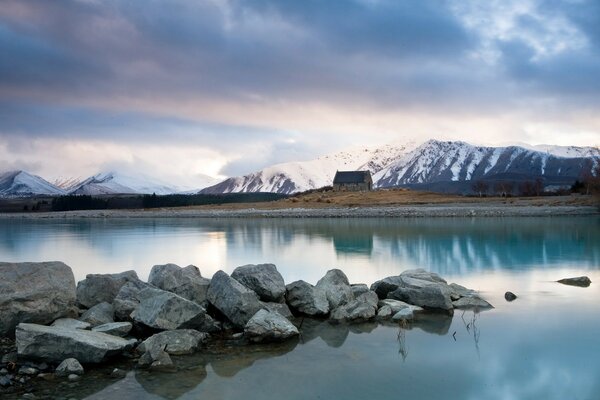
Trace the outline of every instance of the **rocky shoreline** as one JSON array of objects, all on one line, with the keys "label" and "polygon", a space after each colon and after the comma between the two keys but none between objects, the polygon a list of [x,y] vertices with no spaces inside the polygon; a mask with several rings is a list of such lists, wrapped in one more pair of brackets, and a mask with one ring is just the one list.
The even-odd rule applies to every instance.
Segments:
[{"label": "rocky shoreline", "polygon": [[520,205],[496,203],[466,204],[451,203],[447,204],[400,206],[376,206],[301,208],[263,209],[254,208],[234,209],[223,209],[173,208],[138,210],[94,210],[59,212],[19,213],[0,213],[0,218],[13,219],[53,219],[76,218],[383,218],[458,217],[537,217],[560,216],[577,216],[596,215],[600,214],[598,207],[578,205]]},{"label": "rocky shoreline", "polygon": [[[485,309],[493,307],[474,291],[455,284],[449,284],[436,274],[421,269],[406,271],[399,275],[385,278],[372,284],[351,284],[342,270],[332,269],[314,285],[301,280],[286,284],[274,264],[247,265],[236,268],[231,276],[220,270],[210,279],[204,278],[196,266],[181,267],[171,264],[153,266],[148,282],[141,281],[133,270],[117,274],[90,274],[76,285],[71,268],[60,262],[39,263],[0,263],[0,335],[3,341],[0,369],[0,393],[30,393],[37,380],[55,379],[74,383],[87,371],[122,358],[131,359],[135,368],[167,372],[177,370],[171,357],[199,352],[213,341],[231,340],[242,345],[283,342],[301,335],[304,319],[315,319],[332,325],[361,323],[370,321],[410,323],[418,314],[439,313],[451,315],[455,308]],[[117,369],[111,372],[116,378],[125,376],[125,371]]]}]

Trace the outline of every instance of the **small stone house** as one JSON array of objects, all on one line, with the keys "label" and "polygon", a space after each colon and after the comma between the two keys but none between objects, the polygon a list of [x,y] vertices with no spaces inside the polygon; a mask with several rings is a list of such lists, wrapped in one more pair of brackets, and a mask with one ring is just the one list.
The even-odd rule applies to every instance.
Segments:
[{"label": "small stone house", "polygon": [[373,189],[373,182],[370,171],[337,171],[333,181],[333,191],[369,191]]}]

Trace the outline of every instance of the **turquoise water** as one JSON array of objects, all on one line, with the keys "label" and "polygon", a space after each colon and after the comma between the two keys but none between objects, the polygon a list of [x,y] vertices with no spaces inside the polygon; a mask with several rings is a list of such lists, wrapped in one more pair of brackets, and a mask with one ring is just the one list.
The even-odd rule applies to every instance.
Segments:
[{"label": "turquoise water", "polygon": [[[154,263],[174,262],[181,265],[196,264],[208,278],[219,268],[229,272],[240,264],[262,262],[275,262],[287,282],[300,278],[314,283],[331,267],[344,269],[351,281],[368,283],[410,268],[423,267],[442,274],[447,279],[481,291],[496,308],[479,314],[458,312],[452,317],[437,315],[424,317],[410,326],[367,324],[350,327],[305,319],[300,339],[282,345],[238,347],[219,343],[201,353],[176,359],[180,371],[173,374],[152,374],[135,370],[119,381],[109,379],[102,368],[72,386],[59,388],[61,395],[95,399],[145,398],[152,399],[400,399],[600,399],[600,217],[578,218],[430,219],[382,220],[112,220],[48,221],[0,220],[0,261],[63,260],[72,267],[78,279],[91,272],[115,272],[133,268],[144,279]],[[556,283],[557,278],[587,274],[593,282],[589,288],[570,287]],[[520,297],[512,303],[505,302],[503,295],[509,289]]]}]

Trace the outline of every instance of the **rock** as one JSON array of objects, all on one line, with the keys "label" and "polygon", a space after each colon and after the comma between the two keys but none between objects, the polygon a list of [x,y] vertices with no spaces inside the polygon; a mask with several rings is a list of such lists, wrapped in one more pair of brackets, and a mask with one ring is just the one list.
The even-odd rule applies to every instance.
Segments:
[{"label": "rock", "polygon": [[45,381],[53,381],[56,375],[53,373],[41,373],[37,375],[37,378],[42,379]]},{"label": "rock", "polygon": [[12,383],[11,379],[7,376],[0,376],[0,386],[5,388],[11,386],[12,384]]},{"label": "rock", "polygon": [[426,286],[435,285],[442,285],[446,287],[448,286],[446,281],[437,274],[425,270],[421,268],[417,268],[419,269],[408,270],[401,273],[400,276],[402,282],[401,286],[405,287],[414,288],[420,289]]},{"label": "rock", "polygon": [[114,309],[112,305],[106,302],[102,302],[94,306],[88,310],[84,312],[80,318],[80,322],[81,321],[88,323],[93,327],[105,324],[114,322]]},{"label": "rock", "polygon": [[2,368],[1,370],[0,368],[0,375],[6,375],[8,374],[8,370],[6,368]]},{"label": "rock", "polygon": [[304,281],[300,280],[286,285],[286,300],[288,305],[294,310],[300,313],[311,316],[323,316],[329,314],[329,304],[325,292]]},{"label": "rock", "polygon": [[351,287],[352,292],[355,298],[369,291],[369,289],[368,285],[364,284],[352,284]]},{"label": "rock", "polygon": [[48,324],[61,317],[74,316],[75,296],[75,281],[71,268],[61,262],[23,263],[2,263],[0,265],[0,337],[14,337],[15,328],[19,323],[24,322],[43,324]]},{"label": "rock", "polygon": [[149,283],[160,289],[174,293],[188,300],[201,304],[205,302],[207,298],[207,293],[210,282],[210,280],[202,277],[200,271],[196,266],[192,265],[182,268],[175,264],[167,264],[163,265],[155,265],[151,271],[148,280]]},{"label": "rock", "polygon": [[299,335],[299,331],[291,322],[279,313],[261,309],[249,320],[244,329],[245,336],[252,342],[271,342],[282,341],[295,336]]},{"label": "rock", "polygon": [[338,269],[334,269],[327,271],[326,275],[317,282],[316,288],[323,291],[326,295],[329,304],[329,308],[332,310],[340,306],[350,302],[355,299],[353,292],[349,284],[348,279],[342,271]]},{"label": "rock", "polygon": [[18,354],[16,351],[12,351],[3,355],[0,360],[2,364],[13,364],[17,363],[18,359]]},{"label": "rock", "polygon": [[131,270],[116,274],[88,274],[85,279],[81,281],[77,284],[77,302],[82,306],[86,308],[90,308],[101,302],[112,303],[122,286],[128,282],[135,281],[139,281],[138,277],[135,271]]},{"label": "rock", "polygon": [[232,272],[231,277],[256,293],[262,301],[269,302],[283,302],[286,290],[284,280],[274,264],[260,264],[256,265],[250,264],[238,267]]},{"label": "rock", "polygon": [[105,333],[111,335],[122,337],[124,337],[128,335],[132,328],[132,323],[128,322],[112,322],[114,323],[109,323],[97,326],[92,329],[92,331]]},{"label": "rock", "polygon": [[468,297],[462,297],[458,300],[452,302],[454,307],[460,309],[469,309],[473,308],[475,309],[479,309],[494,308],[491,304],[483,299],[477,296],[472,296]]},{"label": "rock", "polygon": [[76,374],[69,374],[68,376],[68,380],[72,382],[75,382],[80,380],[80,376]]},{"label": "rock", "polygon": [[81,329],[85,330],[91,328],[91,324],[87,322],[82,321],[71,318],[61,318],[54,321],[50,326],[60,327],[68,329]]},{"label": "rock", "polygon": [[173,293],[158,289],[147,288],[141,291],[138,295],[140,299],[140,304],[132,314],[132,318],[137,322],[154,329],[165,330],[185,329],[186,328],[202,330],[215,325],[211,317],[207,315],[205,309],[196,303],[186,299]]},{"label": "rock", "polygon": [[208,301],[226,317],[227,317],[232,324],[239,329],[243,329],[256,312],[262,308],[256,293],[229,276],[224,271],[218,271],[212,277],[208,292]]},{"label": "rock", "polygon": [[586,276],[581,276],[579,277],[570,278],[566,278],[556,281],[558,282],[567,285],[583,287],[587,287],[591,285],[591,280]]},{"label": "rock", "polygon": [[352,322],[365,321],[374,318],[377,312],[378,298],[377,294],[373,291],[368,291],[352,301],[337,308],[332,312],[330,317],[332,320]]},{"label": "rock", "polygon": [[119,321],[132,321],[131,314],[139,305],[140,301],[138,296],[141,290],[148,288],[153,288],[155,287],[141,281],[131,281],[123,285],[117,294],[112,304],[115,311],[115,319]]},{"label": "rock", "polygon": [[410,304],[426,308],[439,309],[448,311],[453,309],[453,305],[451,301],[449,291],[439,285],[430,285],[420,288],[400,287],[394,291],[388,294],[388,298],[404,301]]},{"label": "rock", "polygon": [[37,375],[39,371],[35,368],[26,366],[23,366],[19,368],[18,374],[22,375],[33,376]]},{"label": "rock", "polygon": [[413,307],[415,307],[404,302],[397,300],[389,299],[385,299],[378,302],[379,309],[377,313],[377,317],[384,320],[392,318],[395,314],[402,310]]},{"label": "rock", "polygon": [[421,311],[424,310],[420,307],[416,306],[409,306],[409,307],[399,310],[398,312],[393,315],[392,320],[395,321],[409,321],[414,319],[415,312]]},{"label": "rock", "polygon": [[156,371],[170,372],[176,369],[168,353],[165,352],[163,348],[157,345],[152,347],[147,348],[145,352],[138,361],[138,365],[141,367],[149,367],[151,370]]},{"label": "rock", "polygon": [[267,311],[277,312],[283,316],[288,319],[292,319],[293,315],[290,309],[287,304],[283,303],[265,302],[261,302],[262,305],[264,309],[269,310]]},{"label": "rock", "polygon": [[391,292],[395,290],[402,285],[402,281],[400,276],[391,276],[375,282],[371,285],[370,289],[376,293],[380,299],[386,299],[389,292]]},{"label": "rock", "polygon": [[462,297],[468,297],[477,296],[477,292],[471,289],[469,289],[455,283],[450,283],[452,284],[448,285],[451,292],[450,291],[450,296],[453,301],[455,301],[461,298]]},{"label": "rock", "polygon": [[84,369],[77,359],[73,358],[67,358],[59,364],[55,371],[55,374],[62,377],[72,375],[70,374],[80,375],[84,375]]},{"label": "rock", "polygon": [[504,296],[506,301],[510,301],[509,302],[513,301],[518,298],[517,297],[515,294],[509,291],[507,291]]},{"label": "rock", "polygon": [[209,334],[190,329],[182,329],[180,330],[175,330],[162,332],[154,335],[147,339],[138,346],[137,351],[144,353],[149,349],[155,347],[159,347],[169,354],[176,355],[191,354],[198,350],[201,345],[209,339]]},{"label": "rock", "polygon": [[97,363],[102,362],[111,357],[120,354],[124,351],[132,348],[135,342],[102,333],[76,329],[71,329],[33,324],[22,323],[17,326],[16,333],[16,340],[17,350],[20,357],[40,359],[49,362],[60,362],[66,358],[73,357],[84,363]]},{"label": "rock", "polygon": [[392,306],[386,305],[378,309],[377,313],[377,317],[384,320],[386,319],[390,319],[394,314],[391,307]]},{"label": "rock", "polygon": [[114,379],[120,379],[125,378],[127,374],[126,371],[122,370],[118,368],[114,368],[110,374],[110,377]]}]

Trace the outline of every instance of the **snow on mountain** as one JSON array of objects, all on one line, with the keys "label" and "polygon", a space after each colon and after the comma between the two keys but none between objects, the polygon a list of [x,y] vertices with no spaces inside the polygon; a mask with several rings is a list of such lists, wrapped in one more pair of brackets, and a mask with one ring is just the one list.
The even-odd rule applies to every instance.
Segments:
[{"label": "snow on mountain", "polygon": [[18,197],[40,195],[60,195],[65,194],[65,191],[36,175],[33,175],[21,170],[14,171],[10,171],[0,174],[0,197]]},{"label": "snow on mountain", "polygon": [[336,170],[371,170],[376,187],[386,187],[435,184],[444,182],[450,184],[482,179],[502,179],[520,181],[544,177],[548,184],[554,183],[558,184],[571,183],[581,176],[582,171],[589,169],[600,161],[600,150],[592,147],[530,146],[526,147],[518,146],[495,147],[475,146],[464,142],[430,140],[418,146],[413,143],[403,145],[397,143],[375,148],[365,148],[343,152],[321,157],[316,160],[278,164],[244,176],[229,178],[218,184],[204,189],[202,193],[261,192],[294,193],[331,185]]},{"label": "snow on mountain", "polygon": [[179,187],[149,178],[142,175],[134,176],[127,175],[116,172],[106,172],[97,174],[82,181],[75,185],[70,187],[69,194],[88,195],[126,194],[172,194],[183,190]]},{"label": "snow on mountain", "polygon": [[264,169],[244,176],[229,178],[220,183],[202,190],[200,193],[265,192],[273,192],[287,194],[323,187],[331,184],[337,170],[369,170],[374,174],[390,162],[406,153],[410,147],[398,145],[388,145],[378,148],[361,148],[348,151],[344,151],[321,157],[314,160],[284,163],[271,166]]}]

